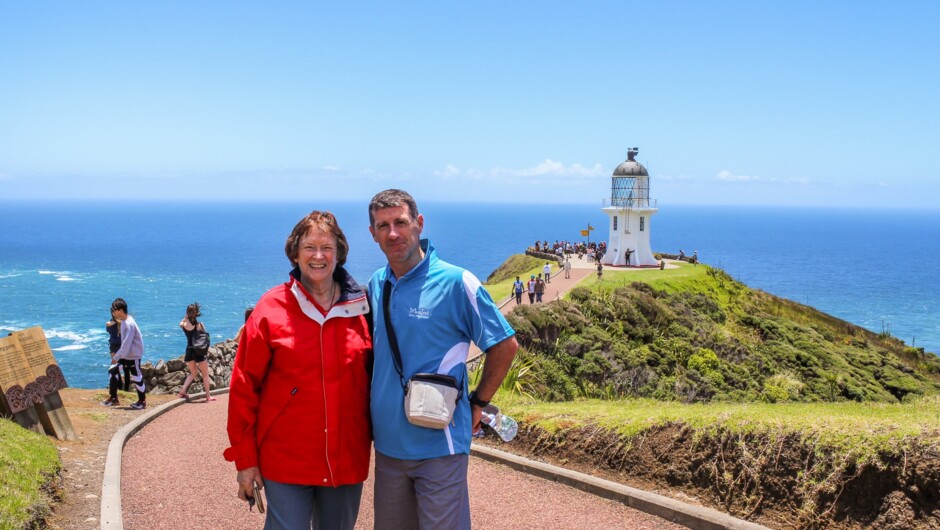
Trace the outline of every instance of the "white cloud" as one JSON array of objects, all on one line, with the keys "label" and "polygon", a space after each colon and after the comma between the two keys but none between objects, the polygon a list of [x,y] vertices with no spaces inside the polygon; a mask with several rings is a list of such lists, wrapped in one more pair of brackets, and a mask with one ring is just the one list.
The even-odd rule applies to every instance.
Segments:
[{"label": "white cloud", "polygon": [[459,177],[479,181],[502,181],[509,179],[516,181],[535,182],[540,182],[562,178],[567,180],[576,179],[591,179],[609,175],[602,165],[597,163],[589,167],[576,163],[569,165],[551,159],[547,159],[531,167],[517,169],[500,167],[485,169],[470,168],[463,170],[449,163],[444,169],[434,171],[434,175],[445,178],[450,179]]},{"label": "white cloud", "polygon": [[696,180],[695,177],[690,176],[686,175],[657,175],[650,178],[654,181],[689,181]]},{"label": "white cloud", "polygon": [[715,178],[722,181],[743,182],[761,180],[761,178],[757,176],[743,175],[736,175],[731,172],[727,170],[723,170],[716,175]]},{"label": "white cloud", "polygon": [[750,175],[741,175],[735,174],[727,170],[723,170],[716,175],[715,179],[727,182],[758,182],[780,185],[802,185],[804,186],[812,184],[811,180],[805,177],[790,177],[786,178],[754,176]]},{"label": "white cloud", "polygon": [[446,179],[455,178],[461,176],[461,170],[454,166],[449,164],[442,170],[438,170],[434,171],[434,175],[442,177]]}]

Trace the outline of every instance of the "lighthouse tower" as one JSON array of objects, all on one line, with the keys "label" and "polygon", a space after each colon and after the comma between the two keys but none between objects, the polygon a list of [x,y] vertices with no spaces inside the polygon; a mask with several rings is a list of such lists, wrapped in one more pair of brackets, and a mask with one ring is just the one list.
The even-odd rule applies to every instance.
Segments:
[{"label": "lighthouse tower", "polygon": [[652,215],[657,212],[656,203],[649,195],[649,176],[646,168],[634,159],[639,149],[635,147],[628,150],[628,159],[619,165],[613,172],[610,199],[603,202],[603,212],[609,216],[609,240],[606,253],[602,259],[603,264],[616,266],[657,266],[658,262],[653,256],[650,246],[650,222]]}]

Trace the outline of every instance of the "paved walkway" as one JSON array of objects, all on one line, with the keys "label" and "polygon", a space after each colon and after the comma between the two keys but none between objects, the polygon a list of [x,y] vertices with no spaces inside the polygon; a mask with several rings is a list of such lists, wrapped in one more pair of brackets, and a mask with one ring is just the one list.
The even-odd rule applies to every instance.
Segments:
[{"label": "paved walkway", "polygon": [[[263,526],[263,515],[248,511],[247,504],[235,498],[236,486],[234,465],[224,461],[221,455],[228,443],[225,429],[228,394],[220,394],[217,401],[210,403],[199,401],[176,407],[158,417],[129,439],[124,449],[121,479],[121,491],[124,528],[150,530],[192,528],[257,530]],[[614,528],[678,530],[684,527],[606,499],[551,481],[538,478],[475,457],[470,460],[469,478],[474,529],[583,528]],[[364,487],[360,516],[356,528],[373,529],[371,477]]]}]

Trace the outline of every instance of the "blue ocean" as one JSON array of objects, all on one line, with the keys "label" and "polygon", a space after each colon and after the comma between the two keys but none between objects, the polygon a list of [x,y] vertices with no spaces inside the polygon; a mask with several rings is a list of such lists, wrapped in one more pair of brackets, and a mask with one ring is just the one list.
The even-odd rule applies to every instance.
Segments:
[{"label": "blue ocean", "polygon": [[[347,267],[361,283],[385,261],[369,233],[366,203],[326,203],[317,205],[293,203],[0,203],[0,333],[41,325],[71,387],[98,388],[106,386],[107,338],[104,328],[112,299],[122,296],[145,334],[145,362],[180,356],[186,343],[178,325],[188,304],[197,300],[203,307],[203,320],[216,341],[234,336],[243,319],[243,314],[267,289],[285,280],[290,267],[282,246],[295,223],[313,207],[334,211],[352,246]],[[662,206],[649,225],[654,251],[697,253],[702,261],[722,268],[750,286],[812,306],[877,332],[886,331],[910,344],[940,352],[940,210],[845,209]],[[425,231],[443,258],[464,266],[484,280],[508,255],[519,252],[536,240],[582,240],[579,231],[593,225],[592,240],[606,239],[607,218],[596,205],[424,204]]]}]

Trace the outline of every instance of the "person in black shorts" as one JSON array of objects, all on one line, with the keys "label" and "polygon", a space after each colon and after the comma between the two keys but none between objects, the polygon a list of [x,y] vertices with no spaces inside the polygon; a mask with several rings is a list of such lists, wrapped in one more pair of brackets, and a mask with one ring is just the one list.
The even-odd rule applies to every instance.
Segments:
[{"label": "person in black shorts", "polygon": [[216,400],[209,394],[211,381],[208,375],[208,364],[206,355],[200,355],[193,346],[194,332],[197,328],[205,332],[205,326],[196,319],[201,315],[199,303],[194,303],[187,306],[186,315],[179,325],[186,336],[187,344],[184,356],[189,372],[178,395],[182,399],[188,399],[187,390],[198,374],[197,369],[201,372],[203,385],[207,402]]},{"label": "person in black shorts", "polygon": [[[119,350],[121,345],[120,327],[120,322],[115,319],[112,311],[112,317],[106,324],[106,330],[109,335],[109,349],[113,364],[113,355]],[[124,371],[123,384],[120,375],[120,371],[118,371],[118,386],[128,392],[130,381],[126,367]]]}]

